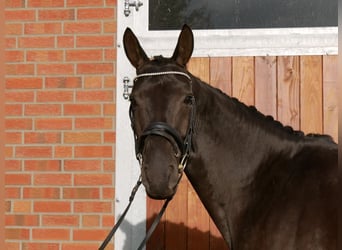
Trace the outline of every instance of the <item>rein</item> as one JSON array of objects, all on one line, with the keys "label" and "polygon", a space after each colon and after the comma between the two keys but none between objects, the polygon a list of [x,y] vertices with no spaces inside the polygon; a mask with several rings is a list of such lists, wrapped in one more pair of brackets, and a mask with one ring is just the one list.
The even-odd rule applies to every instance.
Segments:
[{"label": "rein", "polygon": [[[130,108],[129,114],[134,134],[136,157],[139,162],[140,166],[142,166],[143,160],[142,151],[146,137],[152,135],[157,135],[166,139],[181,152],[181,159],[178,167],[179,175],[177,185],[178,185],[182,177],[184,170],[187,165],[192,145],[192,137],[194,130],[196,109],[195,97],[191,95],[191,109],[188,127],[184,141],[182,140],[180,135],[177,130],[173,128],[166,123],[162,122],[156,122],[152,123],[145,129],[140,137],[137,136],[134,129],[132,111]],[[140,176],[130,195],[128,205],[99,248],[99,250],[104,250],[107,245],[119,227],[127,213],[142,182]],[[170,201],[172,200],[173,196],[165,200],[164,204],[157,216],[156,216],[145,237],[137,249],[142,250],[145,245],[159,223]],[[133,82],[142,77],[168,75],[181,75],[187,78],[190,81],[191,93],[192,91],[191,77],[186,73],[178,71],[166,71],[164,72],[146,73],[140,74],[135,77]]]}]

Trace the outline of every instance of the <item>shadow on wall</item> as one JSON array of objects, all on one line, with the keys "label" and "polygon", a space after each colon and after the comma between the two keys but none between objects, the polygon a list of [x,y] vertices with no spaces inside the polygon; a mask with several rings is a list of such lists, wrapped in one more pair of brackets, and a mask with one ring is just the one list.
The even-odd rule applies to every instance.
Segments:
[{"label": "shadow on wall", "polygon": [[[182,223],[178,224],[163,220],[162,220],[157,227],[147,244],[146,250],[229,250],[224,240],[220,237],[215,236],[208,232],[203,232],[195,228],[190,228]],[[126,234],[130,231],[131,225],[128,221],[124,220],[120,226],[120,230]],[[131,250],[128,243],[126,241],[124,244],[123,250]],[[147,221],[148,228],[152,224],[155,217],[154,215],[152,218]],[[143,222],[140,226],[140,224],[136,225],[136,227],[144,226]],[[144,236],[142,236],[141,241],[142,241]]]}]

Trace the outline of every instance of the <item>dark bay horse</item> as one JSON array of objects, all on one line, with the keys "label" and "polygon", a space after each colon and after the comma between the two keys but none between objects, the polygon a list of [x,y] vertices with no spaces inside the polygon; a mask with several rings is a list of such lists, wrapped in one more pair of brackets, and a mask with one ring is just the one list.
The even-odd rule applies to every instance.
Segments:
[{"label": "dark bay horse", "polygon": [[141,165],[142,181],[148,195],[156,199],[167,199],[175,194],[179,178],[183,170],[187,176],[231,250],[278,250],[282,249],[301,250],[337,250],[337,191],[338,177],[337,160],[338,156],[337,145],[329,136],[312,134],[307,135],[287,127],[267,116],[210,86],[188,72],[186,66],[193,52],[193,35],[191,29],[185,25],[180,34],[176,48],[171,58],[159,56],[149,59],[132,31],[127,27],[124,36],[125,53],[136,70],[137,75],[130,97],[130,115],[136,142],[136,153]]}]

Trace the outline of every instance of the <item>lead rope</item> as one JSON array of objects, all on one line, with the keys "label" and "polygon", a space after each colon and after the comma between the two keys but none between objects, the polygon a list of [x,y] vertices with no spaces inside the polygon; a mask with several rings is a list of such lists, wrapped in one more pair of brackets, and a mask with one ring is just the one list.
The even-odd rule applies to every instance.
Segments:
[{"label": "lead rope", "polygon": [[112,229],[103,242],[99,248],[99,250],[104,250],[107,245],[119,227],[127,213],[134,199],[135,195],[139,188],[142,182],[141,179],[141,177],[140,176],[136,184],[132,190],[131,194],[129,198],[129,203],[117,222]]}]

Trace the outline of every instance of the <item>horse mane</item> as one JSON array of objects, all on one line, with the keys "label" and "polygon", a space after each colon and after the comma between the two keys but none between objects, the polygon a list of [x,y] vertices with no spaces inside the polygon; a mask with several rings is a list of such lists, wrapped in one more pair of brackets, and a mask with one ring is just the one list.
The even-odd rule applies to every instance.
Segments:
[{"label": "horse mane", "polygon": [[205,85],[210,89],[222,96],[235,105],[235,106],[240,108],[257,118],[257,119],[261,121],[265,121],[268,124],[283,131],[289,135],[293,135],[299,138],[316,138],[328,142],[336,144],[331,136],[326,134],[309,133],[307,134],[300,130],[296,130],[292,127],[288,125],[285,125],[270,115],[266,115],[262,113],[253,105],[248,106],[236,98],[228,95],[220,89],[217,88],[210,85],[196,77],[192,75],[195,79],[196,79],[201,83]]}]

